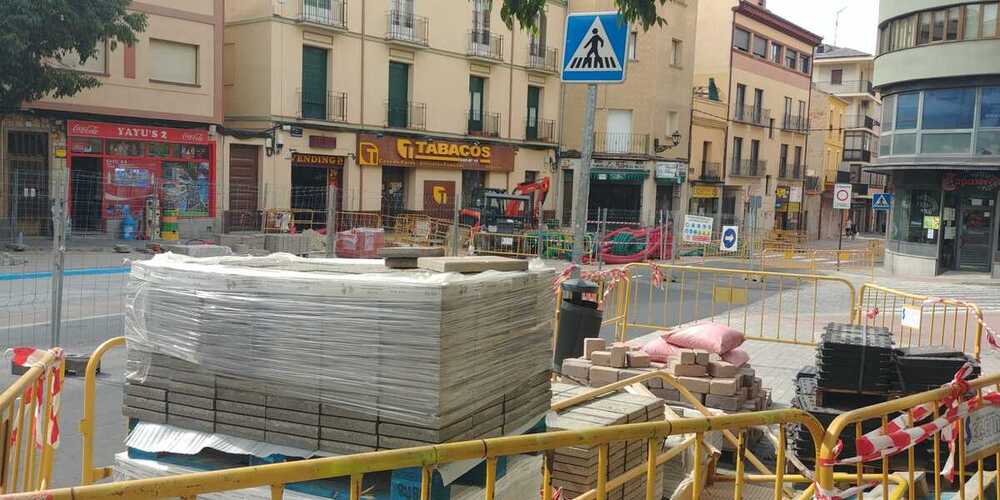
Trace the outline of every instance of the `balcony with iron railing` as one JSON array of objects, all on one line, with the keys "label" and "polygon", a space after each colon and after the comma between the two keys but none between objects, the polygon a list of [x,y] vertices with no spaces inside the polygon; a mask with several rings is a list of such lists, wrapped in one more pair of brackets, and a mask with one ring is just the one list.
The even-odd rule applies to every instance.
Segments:
[{"label": "balcony with iron railing", "polygon": [[851,80],[853,81],[827,82],[814,82],[814,86],[818,89],[829,94],[839,95],[862,94],[866,94],[873,97],[876,95],[871,80]]},{"label": "balcony with iron railing", "polygon": [[531,70],[554,74],[558,72],[559,67],[558,54],[557,49],[548,47],[533,39],[529,44],[528,49],[527,67]]},{"label": "balcony with iron railing", "polygon": [[345,122],[347,119],[346,115],[347,109],[347,94],[340,92],[321,92],[305,91],[298,89],[298,101],[299,105],[298,118],[309,120],[317,120],[335,122]]},{"label": "balcony with iron railing", "polygon": [[721,181],[721,173],[722,167],[720,162],[713,162],[703,161],[701,164],[701,169],[699,173],[699,180],[715,182]]},{"label": "balcony with iron railing", "polygon": [[650,136],[647,134],[640,134],[609,132],[598,131],[594,133],[594,152],[608,154],[625,154],[644,155],[649,153],[650,147]]},{"label": "balcony with iron railing", "polygon": [[346,12],[346,0],[329,0],[329,8],[321,2],[305,0],[299,0],[300,7],[299,22],[323,27],[339,29],[347,29]]},{"label": "balcony with iron railing", "polygon": [[746,123],[759,126],[768,126],[770,118],[770,110],[768,109],[758,108],[754,106],[743,106],[741,107],[737,107],[734,114],[734,120],[740,122]]},{"label": "balcony with iron railing", "polygon": [[469,136],[492,137],[500,137],[500,132],[501,114],[488,112],[481,110],[477,112],[467,112],[467,132]]},{"label": "balcony with iron railing", "polygon": [[790,180],[797,181],[802,180],[802,175],[804,171],[804,167],[801,165],[797,165],[779,164],[778,174],[778,178],[784,180]]},{"label": "balcony with iron railing", "polygon": [[530,120],[526,120],[525,127],[525,139],[529,141],[535,141],[549,143],[555,143],[555,121],[539,118],[533,122]]},{"label": "balcony with iron railing", "polygon": [[386,117],[386,126],[394,128],[402,128],[422,130],[426,128],[426,104],[414,102],[395,102],[385,101]]},{"label": "balcony with iron railing", "polygon": [[880,122],[871,116],[863,115],[842,115],[842,128],[847,129],[865,129],[873,131],[876,133],[880,133]]},{"label": "balcony with iron railing", "polygon": [[407,12],[395,10],[390,10],[387,14],[387,23],[386,40],[412,46],[428,46],[428,26],[429,22],[426,17],[418,16]]},{"label": "balcony with iron railing", "polygon": [[809,125],[808,117],[792,115],[784,115],[781,124],[781,130],[797,133],[808,133]]},{"label": "balcony with iron railing", "polygon": [[742,159],[731,164],[729,174],[730,176],[739,177],[753,177],[757,178],[765,176],[766,171],[766,160]]},{"label": "balcony with iron railing", "polygon": [[468,44],[467,55],[473,58],[491,62],[503,61],[502,51],[503,39],[501,35],[495,34],[488,30],[473,30],[468,33]]},{"label": "balcony with iron railing", "polygon": [[820,177],[816,176],[806,176],[805,178],[804,187],[805,191],[812,193],[822,192],[824,188],[824,185]]}]

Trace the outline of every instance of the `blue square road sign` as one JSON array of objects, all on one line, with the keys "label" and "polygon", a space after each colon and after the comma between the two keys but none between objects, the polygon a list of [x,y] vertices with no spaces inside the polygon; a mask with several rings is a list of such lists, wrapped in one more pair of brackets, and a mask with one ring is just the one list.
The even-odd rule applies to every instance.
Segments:
[{"label": "blue square road sign", "polygon": [[626,50],[629,30],[628,26],[617,12],[598,12],[594,13],[575,13],[567,16],[563,51],[563,60],[561,78],[563,82],[578,83],[619,83],[625,80]]}]

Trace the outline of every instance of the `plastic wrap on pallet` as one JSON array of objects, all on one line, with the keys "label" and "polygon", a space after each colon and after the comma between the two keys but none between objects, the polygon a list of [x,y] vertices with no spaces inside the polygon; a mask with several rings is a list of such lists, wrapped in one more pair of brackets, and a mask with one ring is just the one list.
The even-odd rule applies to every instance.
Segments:
[{"label": "plastic wrap on pallet", "polygon": [[318,402],[422,427],[439,428],[464,417],[508,391],[529,383],[548,370],[551,360],[552,270],[536,262],[527,272],[437,273],[422,271],[388,271],[376,260],[306,259],[282,253],[263,257],[222,257],[198,259],[166,253],[133,265],[127,293],[126,334],[129,353],[129,380],[143,382],[150,378],[169,378],[180,372],[213,376],[247,390]]}]

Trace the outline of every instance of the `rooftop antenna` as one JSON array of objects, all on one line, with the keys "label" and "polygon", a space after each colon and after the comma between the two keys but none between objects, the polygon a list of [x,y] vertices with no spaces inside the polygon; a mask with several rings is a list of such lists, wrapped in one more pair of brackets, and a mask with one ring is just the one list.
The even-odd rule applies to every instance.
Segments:
[{"label": "rooftop antenna", "polygon": [[846,5],[835,12],[835,18],[834,38],[833,45],[838,47],[839,18],[842,12],[847,9]]}]

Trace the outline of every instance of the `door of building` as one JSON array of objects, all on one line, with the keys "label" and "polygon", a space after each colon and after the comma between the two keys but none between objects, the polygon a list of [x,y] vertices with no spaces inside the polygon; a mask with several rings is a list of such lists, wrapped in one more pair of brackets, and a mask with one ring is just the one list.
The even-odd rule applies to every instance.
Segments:
[{"label": "door of building", "polygon": [[328,52],[324,49],[308,46],[303,46],[302,61],[302,117],[307,118],[325,120],[327,116],[327,98]]},{"label": "door of building", "polygon": [[396,216],[402,214],[405,208],[405,180],[406,176],[403,168],[382,166],[382,212],[383,218],[387,219],[385,224],[390,225]]},{"label": "door of building", "polygon": [[409,105],[408,101],[409,95],[409,64],[390,61],[389,66],[388,108],[388,125],[391,127],[406,128],[408,124]]},{"label": "door of building", "polygon": [[259,146],[240,144],[231,144],[230,149],[230,159],[228,184],[229,196],[229,209],[226,213],[226,231],[259,229],[260,223],[258,214],[259,176]]},{"label": "door of building", "polygon": [[964,191],[960,197],[960,202],[958,218],[958,266],[960,270],[987,272],[991,271],[991,252],[993,241],[993,226],[995,210],[995,193],[991,191],[980,191]]},{"label": "door of building", "polygon": [[49,189],[48,146],[47,133],[13,131],[9,133],[7,139],[7,150],[10,173],[8,197],[10,204],[11,229],[31,235],[37,235],[46,233],[51,221],[51,208],[48,195]]},{"label": "door of building", "polygon": [[71,163],[70,206],[70,214],[73,232],[88,231],[102,231],[103,217],[102,219],[103,181],[102,162],[100,158],[80,156],[73,158]]}]

